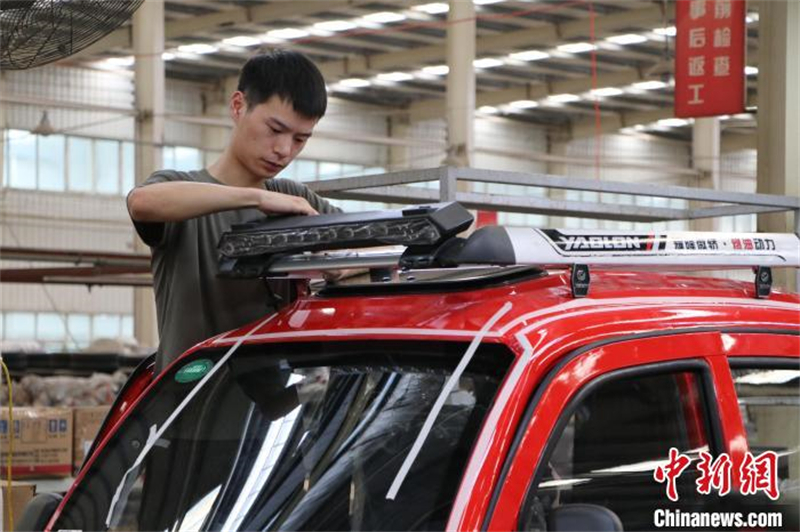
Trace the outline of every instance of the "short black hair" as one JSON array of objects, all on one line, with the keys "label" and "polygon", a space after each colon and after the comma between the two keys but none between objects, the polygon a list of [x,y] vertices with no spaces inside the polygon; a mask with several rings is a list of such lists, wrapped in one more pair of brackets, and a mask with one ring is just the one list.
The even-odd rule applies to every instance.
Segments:
[{"label": "short black hair", "polygon": [[308,118],[321,118],[325,114],[327,106],[327,96],[324,78],[315,64],[305,55],[296,51],[276,49],[250,58],[242,68],[239,79],[238,90],[244,93],[248,109],[265,102],[273,96],[278,96],[283,100],[291,103],[296,112]]}]

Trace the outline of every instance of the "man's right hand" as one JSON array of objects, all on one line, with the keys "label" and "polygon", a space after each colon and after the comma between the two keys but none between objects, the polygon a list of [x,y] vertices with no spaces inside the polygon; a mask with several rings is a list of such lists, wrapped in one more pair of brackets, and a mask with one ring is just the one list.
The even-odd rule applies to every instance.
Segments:
[{"label": "man's right hand", "polygon": [[266,214],[289,214],[312,215],[317,215],[318,213],[308,202],[305,198],[264,190],[261,196],[258,206],[259,210]]},{"label": "man's right hand", "polygon": [[244,208],[256,208],[267,214],[294,214],[309,215],[318,214],[304,198],[265,190],[261,188],[239,187],[215,184],[180,181],[153,184],[133,189],[127,197],[127,206],[132,219],[141,222],[164,222],[181,221],[216,212]]}]

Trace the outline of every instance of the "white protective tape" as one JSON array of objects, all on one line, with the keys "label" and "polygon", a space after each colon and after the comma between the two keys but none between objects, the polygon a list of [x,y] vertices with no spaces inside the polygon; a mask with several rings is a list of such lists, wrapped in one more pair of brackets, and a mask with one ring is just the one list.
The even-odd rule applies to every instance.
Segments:
[{"label": "white protective tape", "polygon": [[147,441],[144,447],[137,457],[132,466],[127,470],[115,492],[106,519],[106,526],[109,528],[117,526],[128,495],[138,475],[131,474],[138,471],[144,459],[151,449],[197,394],[214,375],[250,336],[274,318],[277,314],[273,314],[255,326],[237,341],[207,374],[197,384],[164,422],[160,429],[155,425],[151,426]]},{"label": "white protective tape", "polygon": [[499,319],[512,308],[511,302],[506,302],[483,326],[477,333],[452,374],[446,382],[427,417],[412,447],[400,468],[386,495],[387,499],[394,500],[404,480],[417,457],[435,422],[448,396],[453,389],[471,360],[482,340]]}]

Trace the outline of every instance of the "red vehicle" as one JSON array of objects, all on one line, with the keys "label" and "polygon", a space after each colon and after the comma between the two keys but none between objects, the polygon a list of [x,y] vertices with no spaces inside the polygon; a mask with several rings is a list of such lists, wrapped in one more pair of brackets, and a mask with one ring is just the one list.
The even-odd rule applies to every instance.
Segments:
[{"label": "red vehicle", "polygon": [[[702,519],[721,518],[723,527],[746,530],[797,529],[800,494],[800,297],[769,290],[769,265],[799,266],[797,235],[609,234],[485,228],[465,240],[452,237],[464,225],[452,206],[444,211],[414,211],[439,232],[422,246],[410,246],[398,263],[411,268],[399,275],[386,269],[386,254],[358,255],[356,261],[373,266],[373,284],[330,286],[303,296],[277,314],[198,344],[154,379],[150,362],[139,367],[123,391],[67,496],[38,498],[25,514],[29,525],[54,530],[632,530],[709,528]],[[404,212],[399,230],[390,217],[322,216],[299,237],[292,220],[235,230],[223,252],[243,251],[224,266],[230,274],[263,275],[257,266],[269,236],[287,255],[260,264],[271,272],[345,265],[341,256],[291,255],[313,231],[330,231],[331,243],[311,247],[343,247],[354,234],[359,245],[424,238],[426,230]],[[658,266],[759,266],[757,284],[633,270]],[[771,471],[758,472],[781,493],[773,500],[763,483],[748,493],[743,464],[769,450],[777,454]],[[726,495],[700,493],[696,482],[705,477],[718,492],[728,472],[732,489]],[[730,469],[716,467],[711,475],[702,474],[703,455],[730,458]],[[687,460],[681,473],[670,477],[672,448]],[[678,500],[667,498],[671,483]]]}]

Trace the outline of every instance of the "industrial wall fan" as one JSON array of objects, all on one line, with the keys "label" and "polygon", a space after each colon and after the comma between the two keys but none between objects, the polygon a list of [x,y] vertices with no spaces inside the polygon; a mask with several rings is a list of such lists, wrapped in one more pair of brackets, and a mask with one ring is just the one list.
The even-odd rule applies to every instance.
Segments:
[{"label": "industrial wall fan", "polygon": [[144,0],[0,0],[0,69],[23,70],[46,64],[72,55],[92,44],[123,24],[135,12]]}]

